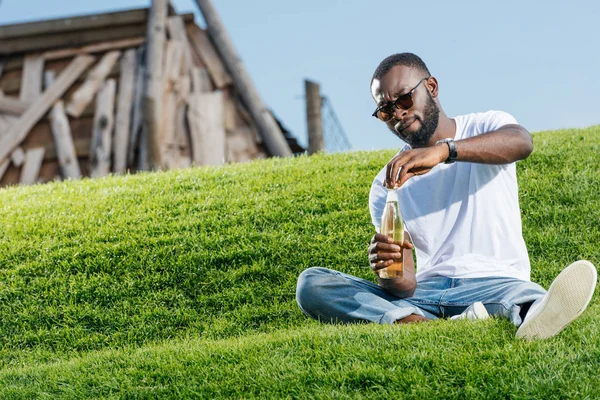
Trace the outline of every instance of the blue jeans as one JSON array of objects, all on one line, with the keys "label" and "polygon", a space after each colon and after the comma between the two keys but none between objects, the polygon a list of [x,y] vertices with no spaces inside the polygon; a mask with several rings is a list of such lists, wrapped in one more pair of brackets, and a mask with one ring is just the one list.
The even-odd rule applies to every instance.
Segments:
[{"label": "blue jeans", "polygon": [[300,309],[307,315],[315,319],[326,322],[360,322],[368,321],[383,324],[391,324],[398,320],[413,314],[423,316],[430,319],[445,318],[460,314],[471,304],[478,301],[483,303],[489,314],[510,319],[514,325],[519,326],[522,321],[520,312],[523,305],[527,308],[536,300],[544,296],[546,291],[538,284],[513,278],[499,277],[456,279],[438,276],[419,281],[413,297],[401,299],[390,294],[374,283],[351,275],[325,268],[313,267],[301,272],[297,283],[296,298]]}]

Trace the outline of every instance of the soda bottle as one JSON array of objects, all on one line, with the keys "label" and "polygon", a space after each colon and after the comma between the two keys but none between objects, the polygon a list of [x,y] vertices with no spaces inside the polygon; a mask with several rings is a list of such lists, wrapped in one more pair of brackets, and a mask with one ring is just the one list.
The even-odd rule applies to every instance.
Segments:
[{"label": "soda bottle", "polygon": [[[399,208],[398,193],[396,189],[390,189],[388,192],[381,222],[380,233],[389,237],[392,239],[394,244],[401,245],[404,241],[404,225]],[[402,277],[403,273],[403,258],[402,256],[403,250],[400,251],[401,257],[399,258],[393,259],[393,263],[388,267],[379,270],[379,276],[384,279],[397,278]]]}]

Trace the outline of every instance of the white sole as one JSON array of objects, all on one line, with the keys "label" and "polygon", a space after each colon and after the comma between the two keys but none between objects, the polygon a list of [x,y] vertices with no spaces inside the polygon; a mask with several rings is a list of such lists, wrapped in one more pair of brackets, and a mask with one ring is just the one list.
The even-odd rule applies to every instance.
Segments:
[{"label": "white sole", "polygon": [[524,323],[520,326],[516,333],[516,338],[535,339],[533,338],[543,339],[551,337],[557,334],[584,312],[593,295],[597,279],[597,272],[594,266],[589,261],[581,260],[568,266],[555,278],[543,299],[539,307],[535,310],[535,314],[526,316]]}]

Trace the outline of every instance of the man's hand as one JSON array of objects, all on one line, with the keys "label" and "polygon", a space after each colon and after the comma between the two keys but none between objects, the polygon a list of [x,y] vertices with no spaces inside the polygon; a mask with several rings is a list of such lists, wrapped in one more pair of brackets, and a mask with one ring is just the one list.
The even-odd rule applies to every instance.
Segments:
[{"label": "man's hand", "polygon": [[448,158],[449,154],[449,149],[446,143],[439,143],[441,144],[430,147],[408,150],[395,157],[387,164],[386,173],[386,177],[383,185],[388,188],[396,188],[402,186],[407,180],[416,175],[422,175],[427,173],[434,167]]},{"label": "man's hand", "polygon": [[373,237],[369,249],[369,260],[371,268],[377,275],[379,275],[378,271],[393,264],[393,259],[397,259],[401,257],[403,249],[412,250],[413,246],[407,239],[402,245],[394,244],[392,239],[385,235],[377,233]]}]

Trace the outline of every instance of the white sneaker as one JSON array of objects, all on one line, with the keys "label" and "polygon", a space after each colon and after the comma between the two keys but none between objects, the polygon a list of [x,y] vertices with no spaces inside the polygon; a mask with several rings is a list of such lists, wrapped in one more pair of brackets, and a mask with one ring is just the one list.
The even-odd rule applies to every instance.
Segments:
[{"label": "white sneaker", "polygon": [[463,313],[450,317],[451,320],[460,320],[464,319],[473,320],[480,320],[489,318],[489,315],[485,307],[482,302],[475,302],[468,307]]},{"label": "white sneaker", "polygon": [[581,260],[568,266],[555,278],[545,296],[533,303],[516,333],[516,337],[530,339],[537,338],[542,339],[551,337],[557,334],[576,318],[583,313],[590,301],[595,289],[597,278],[597,272],[594,266],[589,261]]}]

